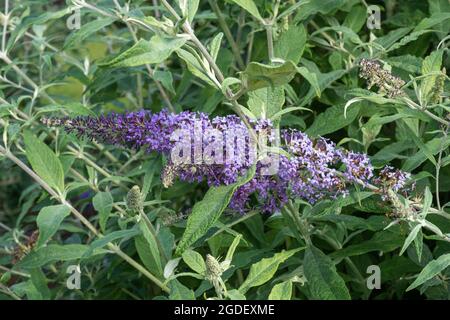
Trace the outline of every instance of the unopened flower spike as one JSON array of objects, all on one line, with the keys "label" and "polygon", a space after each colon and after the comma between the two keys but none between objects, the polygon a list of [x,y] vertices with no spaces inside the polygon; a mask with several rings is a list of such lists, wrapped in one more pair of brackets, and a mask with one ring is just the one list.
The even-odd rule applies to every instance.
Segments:
[{"label": "unopened flower spike", "polygon": [[126,202],[127,209],[134,213],[141,213],[143,209],[143,204],[142,197],[139,186],[133,186],[129,191],[127,195]]}]

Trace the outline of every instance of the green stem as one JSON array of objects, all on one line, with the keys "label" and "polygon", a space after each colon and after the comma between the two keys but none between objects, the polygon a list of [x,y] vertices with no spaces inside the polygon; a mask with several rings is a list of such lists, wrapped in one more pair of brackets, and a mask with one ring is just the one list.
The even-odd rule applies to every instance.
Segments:
[{"label": "green stem", "polygon": [[296,210],[291,202],[288,202],[286,206],[286,210],[295,224],[299,232],[302,236],[304,239],[307,245],[312,245],[310,234],[308,229],[308,225],[306,219],[300,217],[298,213],[298,210]]},{"label": "green stem", "polygon": [[240,50],[227,24],[217,3],[217,1],[213,0],[208,0],[208,1],[216,16],[218,20],[220,26],[224,32],[225,36],[227,39],[231,47],[233,53],[235,57],[239,69],[244,69],[245,65],[241,55]]},{"label": "green stem", "polygon": [[273,34],[273,28],[272,24],[265,25],[267,38],[268,54],[269,60],[271,63],[274,59],[274,53]]}]

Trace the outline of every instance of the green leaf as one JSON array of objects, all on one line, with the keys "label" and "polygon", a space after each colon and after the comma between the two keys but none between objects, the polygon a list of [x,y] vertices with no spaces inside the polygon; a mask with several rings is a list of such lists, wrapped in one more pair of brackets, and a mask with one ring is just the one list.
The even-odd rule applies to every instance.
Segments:
[{"label": "green leaf", "polygon": [[216,62],[217,58],[217,57],[220,50],[222,38],[223,38],[223,33],[218,33],[213,39],[211,42],[210,49],[211,55]]},{"label": "green leaf", "polygon": [[196,203],[193,208],[191,213],[188,219],[186,228],[182,237],[176,249],[176,255],[180,255],[191,245],[205,234],[214,224],[219,218],[222,213],[227,206],[237,188],[251,180],[255,173],[255,166],[252,166],[252,168],[248,170],[246,176],[242,177],[234,184],[219,186],[210,188],[204,197],[202,201]]},{"label": "green leaf", "polygon": [[[62,261],[67,261],[76,260],[82,258],[85,253],[89,250],[89,246],[85,245],[77,244],[73,244],[61,245],[52,244],[42,247],[32,252],[23,258],[18,264],[21,268],[35,268],[43,266],[52,263]],[[93,254],[102,254],[107,252],[101,249],[99,250],[95,250]]]},{"label": "green leaf", "polygon": [[161,258],[161,254],[159,250],[157,241],[142,219],[139,223],[139,227],[143,235],[135,237],[135,245],[139,255],[145,266],[151,271],[156,273],[161,276],[163,275],[163,268]]},{"label": "green leaf", "polygon": [[183,17],[187,17],[190,22],[192,22],[196,13],[198,9],[199,4],[199,0],[177,0],[179,6],[181,10]]},{"label": "green leaf", "polygon": [[29,271],[30,275],[30,278],[33,285],[39,293],[41,296],[43,300],[47,300],[51,298],[51,293],[48,287],[47,282],[45,275],[41,269],[42,268],[34,268]]},{"label": "green leaf", "polygon": [[37,114],[44,113],[50,113],[55,112],[66,111],[71,115],[77,116],[81,115],[86,116],[96,116],[96,114],[88,108],[82,104],[77,102],[69,102],[64,104],[58,105],[51,105],[44,107],[40,108]]},{"label": "green leaf", "polygon": [[[319,89],[320,87],[320,92],[322,92],[329,87],[332,83],[340,78],[345,74],[348,72],[345,70],[336,70],[328,73],[326,73],[314,72],[318,81]],[[306,95],[302,98],[302,102],[299,107],[302,107],[309,104],[312,100],[317,94],[317,89],[312,85],[310,89]],[[309,65],[308,67],[307,65],[308,70],[312,70]]]},{"label": "green leaf", "polygon": [[112,210],[113,202],[113,198],[110,192],[98,192],[93,198],[92,203],[94,207],[99,213],[99,223],[102,231],[104,232],[106,229],[106,224]]},{"label": "green leaf", "polygon": [[433,153],[430,149],[427,144],[425,144],[419,136],[419,135],[414,132],[410,127],[411,126],[406,125],[405,128],[407,132],[409,132],[411,138],[414,142],[420,149],[418,153],[422,153],[435,165],[436,165],[436,161],[433,155]]},{"label": "green leaf", "polygon": [[24,139],[26,154],[31,165],[34,170],[49,186],[56,189],[61,193],[64,189],[64,175],[63,168],[60,161],[53,151],[44,143],[29,131],[25,131],[23,135]]},{"label": "green leaf", "polygon": [[256,263],[251,266],[250,271],[246,279],[242,284],[239,289],[241,293],[245,294],[250,288],[262,285],[268,281],[273,277],[277,270],[280,264],[292,256],[304,248],[292,249],[294,250],[284,251],[280,252],[269,258],[265,258]]},{"label": "green leaf", "polygon": [[408,35],[409,36],[404,37],[398,42],[394,43],[386,52],[390,52],[398,49],[413,41],[416,41],[421,35],[431,32],[428,30],[421,30],[419,31],[415,31]]},{"label": "green leaf", "polygon": [[[427,75],[434,72],[440,72],[442,64],[443,56],[443,50],[433,51],[428,57],[425,58],[423,62],[421,71],[423,75]],[[430,75],[422,80],[421,85],[421,94],[424,99],[427,98],[430,93],[433,89],[436,81],[437,75]]]},{"label": "green leaf", "polygon": [[309,17],[319,12],[323,14],[329,13],[345,5],[349,0],[310,0],[304,4],[298,12],[294,19],[295,22],[304,21]]},{"label": "green leaf", "polygon": [[430,208],[431,208],[433,197],[429,187],[427,185],[424,192],[424,202],[422,210],[420,214],[424,219],[427,215]]},{"label": "green leaf", "polygon": [[290,300],[292,295],[292,282],[293,281],[289,280],[275,285],[272,289],[269,295],[268,299],[271,300]]},{"label": "green leaf", "polygon": [[242,293],[235,289],[232,289],[227,291],[227,297],[231,300],[246,300],[246,297]]},{"label": "green leaf", "polygon": [[296,67],[293,62],[287,61],[282,64],[278,65],[267,65],[255,62],[251,62],[241,74],[241,80],[245,87],[250,91],[262,88],[268,87],[272,87],[281,86],[290,82],[294,77],[296,73]]},{"label": "green leaf", "polygon": [[242,237],[241,233],[234,238],[234,239],[227,252],[225,259],[225,261],[229,261],[231,262],[235,251],[240,242],[242,238]]},{"label": "green leaf", "polygon": [[85,254],[85,256],[89,256],[95,249],[102,248],[107,245],[107,244],[119,239],[130,238],[131,238],[141,233],[139,229],[133,228],[132,229],[122,230],[115,231],[104,236],[92,242],[89,249]]},{"label": "green leaf", "polygon": [[414,30],[415,31],[419,31],[432,28],[433,27],[438,24],[442,23],[445,21],[450,19],[450,12],[439,12],[437,13],[436,13],[431,16],[424,19],[418,24]]},{"label": "green leaf", "polygon": [[253,16],[259,20],[262,21],[263,19],[259,12],[259,11],[256,5],[253,0],[230,0],[233,2],[237,4],[243,8]]},{"label": "green leaf", "polygon": [[59,228],[61,223],[70,213],[70,209],[65,205],[57,205],[55,206],[51,206],[45,207],[40,211],[36,220],[37,225],[39,230],[39,237],[36,245],[38,248],[42,246],[56,233]]},{"label": "green leaf", "polygon": [[367,8],[361,5],[359,5],[351,8],[353,9],[347,15],[343,25],[351,29],[356,33],[359,32],[366,22],[367,18]]},{"label": "green leaf", "polygon": [[173,52],[183,46],[186,41],[186,38],[178,37],[162,37],[155,35],[149,41],[142,39],[140,40],[132,47],[113,58],[98,64],[99,66],[111,68],[140,66],[146,64],[157,64],[162,62],[168,58]]},{"label": "green leaf", "polygon": [[285,102],[285,98],[284,89],[281,87],[268,87],[249,92],[248,96],[249,96],[248,102],[247,104],[250,110],[257,118],[264,119],[270,119],[281,110]]},{"label": "green leaf", "polygon": [[38,16],[29,16],[24,18],[19,25],[15,27],[8,39],[8,42],[6,48],[7,53],[19,38],[25,33],[30,26],[37,25],[42,25],[49,21],[54,20],[60,19],[66,15],[72,12],[71,6],[68,6],[58,11],[46,12]]},{"label": "green leaf", "polygon": [[161,82],[162,86],[172,93],[175,94],[175,90],[173,86],[173,80],[172,73],[168,71],[166,71],[156,70],[153,75],[153,78],[158,81]]},{"label": "green leaf", "polygon": [[298,69],[297,67],[297,72],[301,74],[310,84],[311,86],[315,91],[317,96],[320,97],[321,93],[321,90],[316,74],[312,73],[305,67],[299,67]]},{"label": "green leaf", "polygon": [[283,32],[280,36],[274,47],[274,53],[276,58],[280,58],[286,61],[292,61],[296,66],[299,62],[301,57],[302,57],[305,46],[306,46],[307,36],[306,30],[302,24],[298,26],[289,26],[288,30]]},{"label": "green leaf", "polygon": [[195,296],[193,290],[190,289],[183,285],[176,279],[169,281],[170,294],[169,297],[170,300],[195,300]]},{"label": "green leaf", "polygon": [[386,253],[394,250],[398,248],[402,245],[403,241],[403,235],[387,230],[385,231],[377,232],[370,240],[362,242],[357,244],[351,245],[343,249],[334,252],[329,256],[334,260],[340,260],[346,257],[361,255],[370,252],[376,251],[380,251]]},{"label": "green leaf", "polygon": [[360,105],[359,104],[349,109],[348,110],[346,116],[344,114],[344,105],[336,105],[328,108],[323,112],[318,115],[313,123],[306,131],[307,134],[311,136],[320,136],[328,134],[336,131],[347,126],[354,121],[359,113],[359,109]]},{"label": "green leaf", "polygon": [[437,275],[446,268],[450,266],[450,253],[442,255],[437,259],[433,260],[427,264],[424,268],[420,273],[417,278],[405,291],[409,291],[419,286]]},{"label": "green leaf", "polygon": [[[420,166],[424,162],[428,159],[432,158],[434,159],[433,155],[435,155],[440,152],[441,148],[444,150],[449,147],[450,143],[450,138],[436,138],[431,140],[424,144],[423,143],[424,148],[421,148],[418,152],[411,156],[406,159],[402,167],[402,170],[410,172]],[[415,134],[413,137],[417,137]],[[418,142],[417,138],[415,141]]]},{"label": "green leaf", "polygon": [[312,299],[329,300],[349,300],[351,297],[343,279],[337,273],[335,265],[332,260],[319,249],[313,246],[307,246],[303,262],[304,272],[311,295]]},{"label": "green leaf", "polygon": [[422,225],[421,224],[417,224],[411,231],[407,238],[406,238],[403,246],[399,254],[401,256],[404,252],[409,246],[416,238],[418,234],[422,227]]},{"label": "green leaf", "polygon": [[72,33],[67,37],[63,47],[64,50],[76,44],[78,44],[91,35],[114,22],[117,19],[114,17],[106,17],[92,21],[82,25],[80,29]]},{"label": "green leaf", "polygon": [[189,249],[185,251],[184,251],[182,255],[182,258],[185,263],[193,270],[199,274],[204,274],[206,270],[206,266],[204,260],[200,254],[197,252]]},{"label": "green leaf", "polygon": [[190,52],[189,52],[183,49],[178,49],[176,52],[180,59],[184,60],[186,64],[189,71],[195,76],[199,78],[204,81],[211,86],[217,88],[217,86],[209,77],[205,72],[204,68],[203,67],[200,63],[198,59],[200,58],[195,56]]},{"label": "green leaf", "polygon": [[[450,13],[450,2],[447,0],[428,0],[430,15],[434,16],[439,13]],[[438,25],[434,26],[433,29],[437,29],[442,33],[439,35],[440,39],[441,39],[448,35],[450,31],[450,24],[442,22]]]},{"label": "green leaf", "polygon": [[374,42],[375,43],[386,49],[386,50],[393,45],[400,39],[401,39],[407,35],[412,29],[412,27],[406,27],[402,28],[399,28],[395,29],[387,34],[387,35],[377,38]]}]

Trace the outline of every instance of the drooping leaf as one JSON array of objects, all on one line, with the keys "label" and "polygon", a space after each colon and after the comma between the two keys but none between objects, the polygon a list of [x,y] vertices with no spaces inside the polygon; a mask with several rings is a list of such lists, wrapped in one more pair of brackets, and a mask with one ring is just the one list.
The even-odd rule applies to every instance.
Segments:
[{"label": "drooping leaf", "polygon": [[361,255],[366,253],[376,251],[380,251],[385,253],[390,252],[402,246],[403,242],[403,236],[395,232],[391,232],[388,230],[385,231],[377,232],[371,239],[361,243],[351,245],[343,249],[336,251],[329,256],[334,260],[339,260],[348,257],[357,255]]},{"label": "drooping leaf", "polygon": [[205,71],[205,69],[199,61],[199,57],[193,56],[195,55],[186,50],[182,49],[178,49],[175,53],[179,56],[178,57],[185,61],[186,64],[189,71],[195,76],[199,78],[211,86],[216,88],[217,86],[210,78]]},{"label": "drooping leaf", "polygon": [[34,171],[51,187],[56,189],[61,192],[64,190],[64,172],[60,161],[56,155],[48,146],[29,131],[25,131],[23,135],[24,139],[26,154],[29,161]]},{"label": "drooping leaf", "polygon": [[437,275],[446,268],[450,266],[450,254],[444,254],[438,258],[428,263],[420,273],[416,279],[405,291],[409,291],[416,288]]},{"label": "drooping leaf", "polygon": [[143,235],[135,237],[135,245],[138,252],[139,256],[146,267],[151,271],[161,276],[163,275],[163,267],[161,259],[161,254],[158,247],[157,241],[154,236],[148,228],[142,219],[139,223],[139,227]]},{"label": "drooping leaf", "polygon": [[418,234],[422,227],[420,224],[417,224],[411,231],[408,236],[405,240],[404,244],[401,250],[399,255],[401,256],[409,246],[416,238]]},{"label": "drooping leaf", "polygon": [[106,224],[110,214],[112,210],[113,203],[113,199],[111,193],[109,192],[99,192],[92,198],[92,203],[94,207],[99,213],[99,222],[101,230],[104,231],[106,230]]},{"label": "drooping leaf", "polygon": [[186,38],[180,37],[172,37],[172,38],[155,35],[149,40],[140,39],[135,45],[113,58],[98,64],[99,66],[111,68],[126,67],[133,67],[148,64],[157,64],[162,62],[168,58],[173,52],[183,46],[186,41]]},{"label": "drooping leaf", "polygon": [[[20,261],[18,265],[22,268],[36,268],[55,262],[76,260],[82,258],[85,253],[90,249],[88,245],[75,244],[59,245],[55,244],[51,244],[44,247],[42,247],[32,252],[26,256]],[[93,252],[93,255],[99,254],[106,253],[106,251],[102,249],[98,249]]]},{"label": "drooping leaf", "polygon": [[337,272],[333,261],[319,249],[313,246],[307,246],[303,264],[304,272],[311,295],[313,299],[328,300],[349,300],[351,297],[343,279],[341,277]]},{"label": "drooping leaf", "polygon": [[66,49],[81,42],[92,34],[96,33],[98,31],[114,22],[117,19],[114,17],[108,17],[102,18],[84,24],[77,30],[72,33],[67,37],[63,47],[63,49]]},{"label": "drooping leaf", "polygon": [[240,186],[248,182],[255,175],[255,165],[250,168],[245,176],[240,178],[236,183],[224,186],[211,187],[205,195],[202,201],[196,203],[193,208],[187,222],[186,228],[182,237],[176,249],[176,255],[180,255],[191,245],[206,233],[214,224],[219,218],[223,211],[228,205],[235,190]]},{"label": "drooping leaf", "polygon": [[102,248],[108,244],[116,240],[122,239],[131,238],[141,233],[139,229],[135,228],[131,228],[133,229],[120,230],[112,232],[94,241],[90,244],[90,248],[88,252],[84,255],[88,255],[96,249],[101,248]]},{"label": "drooping leaf", "polygon": [[280,252],[269,258],[265,258],[251,266],[250,271],[246,279],[239,288],[239,291],[244,294],[251,288],[262,285],[268,281],[273,277],[279,266],[282,263],[299,251],[303,248],[293,249],[294,250],[284,251]]},{"label": "drooping leaf", "polygon": [[39,237],[36,245],[38,248],[44,245],[58,230],[62,222],[70,213],[70,209],[65,205],[57,205],[45,207],[40,211],[36,220],[37,225],[39,230]]}]

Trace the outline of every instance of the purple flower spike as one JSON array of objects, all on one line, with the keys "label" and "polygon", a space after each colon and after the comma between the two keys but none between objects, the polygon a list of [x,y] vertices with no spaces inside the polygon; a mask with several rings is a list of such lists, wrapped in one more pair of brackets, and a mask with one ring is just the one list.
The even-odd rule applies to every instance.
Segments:
[{"label": "purple flower spike", "polygon": [[[210,119],[205,113],[185,111],[178,114],[170,113],[166,110],[156,113],[142,110],[123,114],[112,114],[95,117],[83,117],[55,119],[45,119],[47,125],[62,125],[69,133],[106,143],[137,149],[144,148],[149,152],[154,151],[165,154],[170,159],[161,176],[164,186],[168,187],[178,178],[183,181],[198,182],[205,180],[210,186],[227,185],[235,182],[256,162],[256,156],[253,152],[256,144],[250,137],[249,130],[239,117],[232,115]],[[402,191],[411,175],[388,166],[381,170],[380,175],[374,178],[373,167],[367,155],[338,148],[334,143],[324,138],[310,139],[305,133],[291,129],[281,131],[281,148],[291,156],[267,152],[263,161],[258,162],[254,178],[237,189],[229,205],[230,209],[243,213],[250,209],[251,199],[256,199],[262,212],[271,213],[278,211],[291,198],[299,198],[312,204],[323,199],[349,195],[348,184],[357,183],[366,186],[370,182],[380,186],[382,190]],[[256,134],[271,143],[276,142],[276,133],[270,120],[262,119],[258,120],[247,119]],[[277,171],[267,175],[267,168],[273,164],[277,164]]]}]

